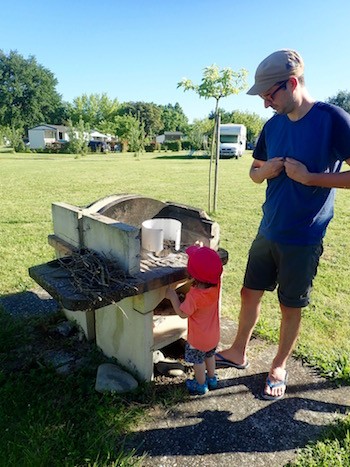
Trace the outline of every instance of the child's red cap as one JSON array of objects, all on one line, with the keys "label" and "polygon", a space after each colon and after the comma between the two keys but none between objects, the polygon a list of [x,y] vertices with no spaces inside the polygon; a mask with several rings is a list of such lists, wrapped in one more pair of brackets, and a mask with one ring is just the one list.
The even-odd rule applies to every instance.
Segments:
[{"label": "child's red cap", "polygon": [[217,284],[219,282],[223,269],[222,262],[217,252],[208,247],[201,247],[193,245],[186,249],[186,252],[189,257],[187,266],[188,272],[193,278],[201,282],[213,284]]}]

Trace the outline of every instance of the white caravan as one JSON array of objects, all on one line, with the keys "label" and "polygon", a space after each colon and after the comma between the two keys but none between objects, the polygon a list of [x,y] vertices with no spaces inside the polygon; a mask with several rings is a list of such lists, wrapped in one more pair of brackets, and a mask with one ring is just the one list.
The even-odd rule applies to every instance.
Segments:
[{"label": "white caravan", "polygon": [[224,159],[227,158],[234,158],[238,159],[238,157],[242,156],[244,151],[246,147],[246,129],[245,125],[241,124],[233,124],[220,124],[220,158]]}]

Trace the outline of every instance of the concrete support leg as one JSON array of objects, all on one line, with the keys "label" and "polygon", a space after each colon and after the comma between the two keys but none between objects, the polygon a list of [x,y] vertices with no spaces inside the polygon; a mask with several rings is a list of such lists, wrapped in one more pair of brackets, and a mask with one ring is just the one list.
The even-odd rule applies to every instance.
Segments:
[{"label": "concrete support leg", "polygon": [[63,307],[63,311],[68,320],[73,321],[82,329],[85,335],[86,339],[90,341],[95,339],[95,311],[91,310],[92,311],[71,311],[64,308]]},{"label": "concrete support leg", "polygon": [[124,366],[129,370],[135,372],[139,378],[146,381],[150,381],[153,376],[153,353],[152,349],[153,341],[153,312],[141,313],[135,310],[133,306],[133,298],[129,297],[115,304],[96,310],[95,320],[96,328],[96,344],[102,350],[104,354],[110,357],[114,357]]}]

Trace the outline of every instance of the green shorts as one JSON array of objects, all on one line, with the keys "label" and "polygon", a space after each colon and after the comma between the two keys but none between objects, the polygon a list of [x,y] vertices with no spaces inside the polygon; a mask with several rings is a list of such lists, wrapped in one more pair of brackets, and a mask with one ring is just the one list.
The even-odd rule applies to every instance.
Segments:
[{"label": "green shorts", "polygon": [[295,308],[306,307],[309,303],[313,280],[316,276],[319,260],[323,252],[323,246],[322,241],[316,245],[286,245],[270,241],[258,233],[251,246],[248,259],[244,280],[244,286],[250,289],[272,291],[278,286],[277,291],[279,300],[282,305]]}]

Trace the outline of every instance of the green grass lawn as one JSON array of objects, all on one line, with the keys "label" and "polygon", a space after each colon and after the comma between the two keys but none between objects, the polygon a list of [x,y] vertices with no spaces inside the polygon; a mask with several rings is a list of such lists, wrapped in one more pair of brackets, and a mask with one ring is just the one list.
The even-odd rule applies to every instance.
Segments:
[{"label": "green grass lawn", "polygon": [[[83,206],[109,195],[117,193],[136,193],[162,200],[186,204],[208,210],[208,160],[174,153],[144,154],[137,157],[131,154],[90,155],[78,158],[70,155],[11,154],[3,152],[0,156],[1,171],[0,236],[0,291],[2,295],[28,290],[36,285],[28,275],[28,267],[54,259],[54,250],[48,245],[47,236],[52,233],[51,202],[64,202]],[[350,301],[347,286],[350,263],[350,240],[347,230],[349,226],[350,198],[348,190],[338,190],[334,218],[329,227],[324,244],[325,249],[314,285],[311,305],[304,310],[301,334],[295,354],[316,367],[324,374],[345,384],[350,382]],[[220,160],[219,179],[218,210],[210,216],[219,223],[221,231],[221,246],[229,251],[229,261],[225,268],[223,295],[223,314],[236,320],[239,312],[240,291],[249,247],[259,225],[265,185],[257,185],[250,181],[248,174],[252,153],[248,151],[241,159]],[[102,447],[84,440],[78,451],[72,440],[70,449],[62,454],[57,465],[83,465],[84,453],[91,461],[90,465],[122,465],[121,460],[114,464],[116,453],[107,463],[108,453],[112,450],[108,435]],[[119,431],[112,433],[109,426],[100,427],[113,406],[113,417],[120,418],[124,427],[138,420],[139,406],[128,402],[127,408],[116,398],[104,398],[93,435],[104,436],[103,429],[111,437],[120,435]],[[255,332],[262,337],[278,342],[279,310],[275,293],[269,293],[264,296],[261,319]],[[33,443],[43,439],[46,426],[57,425],[57,444],[64,435],[59,427],[68,422],[57,419],[51,422],[52,413],[41,413],[36,426],[30,412],[19,428],[35,430]],[[18,384],[32,388],[38,375],[24,375],[18,382],[1,380],[0,393],[2,400],[9,398],[18,413],[22,413],[24,404],[32,398],[29,393],[18,406],[11,392]],[[8,437],[0,442],[0,452],[8,453],[7,445],[14,428],[10,425]],[[96,405],[96,394],[87,389],[83,396],[89,400],[89,408]],[[22,464],[19,457],[13,457],[18,463],[6,465],[46,465],[43,458],[43,464],[30,464],[29,453]],[[42,383],[50,394],[52,381],[49,377],[41,375]],[[44,393],[39,391],[37,404],[45,411]],[[5,342],[5,336],[18,331],[6,328],[1,331]],[[6,417],[0,419],[0,430],[5,430],[4,420],[8,420],[10,415],[6,411]],[[69,380],[63,390],[70,394]],[[54,447],[47,443],[47,453]],[[72,424],[83,422],[72,420]],[[101,458],[94,463],[100,453]]]}]

